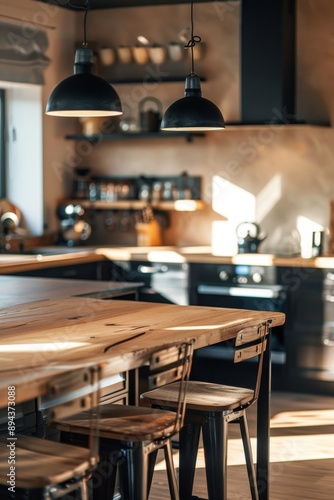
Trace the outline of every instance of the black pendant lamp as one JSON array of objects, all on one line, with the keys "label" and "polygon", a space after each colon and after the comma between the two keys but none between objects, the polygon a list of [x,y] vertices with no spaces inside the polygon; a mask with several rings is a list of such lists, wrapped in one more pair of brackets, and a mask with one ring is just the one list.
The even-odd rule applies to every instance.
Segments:
[{"label": "black pendant lamp", "polygon": [[186,47],[191,49],[191,73],[186,77],[184,97],[174,102],[166,111],[161,122],[161,130],[172,131],[199,131],[220,130],[225,129],[225,123],[222,114],[217,106],[209,100],[202,97],[200,78],[195,74],[194,67],[194,59],[193,48],[195,44],[201,42],[200,36],[194,36],[193,7],[193,0],[191,0],[191,38]]},{"label": "black pendant lamp", "polygon": [[97,117],[121,115],[123,113],[120,100],[118,95],[114,88],[105,80],[93,74],[92,75],[93,61],[93,51],[87,47],[86,36],[86,20],[90,2],[86,0],[82,9],[85,9],[84,22],[84,36],[83,47],[76,50],[74,66],[74,74],[60,82],[54,89],[49,98],[46,108],[46,114],[55,116],[76,117]]}]

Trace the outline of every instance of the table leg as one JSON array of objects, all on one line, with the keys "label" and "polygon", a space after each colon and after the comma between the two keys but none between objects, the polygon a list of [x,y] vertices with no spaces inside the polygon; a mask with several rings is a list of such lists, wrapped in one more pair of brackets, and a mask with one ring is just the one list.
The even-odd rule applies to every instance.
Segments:
[{"label": "table leg", "polygon": [[259,396],[257,406],[257,466],[256,473],[259,495],[259,500],[269,500],[269,469],[270,465],[269,461],[270,443],[270,409],[271,387],[271,329],[267,338],[267,349],[264,354],[262,378]]}]

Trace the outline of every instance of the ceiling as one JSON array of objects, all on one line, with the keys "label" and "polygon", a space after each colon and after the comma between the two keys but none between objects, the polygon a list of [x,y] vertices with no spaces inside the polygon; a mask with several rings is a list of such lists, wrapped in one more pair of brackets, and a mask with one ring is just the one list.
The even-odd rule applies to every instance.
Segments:
[{"label": "ceiling", "polygon": [[[190,0],[89,0],[91,10],[111,8],[130,7],[148,6],[161,5],[183,4],[188,3],[190,4]],[[85,0],[37,0],[37,1],[51,4],[66,8],[72,9],[79,8],[84,6]],[[203,3],[208,2],[213,0],[192,0],[196,3]]]}]

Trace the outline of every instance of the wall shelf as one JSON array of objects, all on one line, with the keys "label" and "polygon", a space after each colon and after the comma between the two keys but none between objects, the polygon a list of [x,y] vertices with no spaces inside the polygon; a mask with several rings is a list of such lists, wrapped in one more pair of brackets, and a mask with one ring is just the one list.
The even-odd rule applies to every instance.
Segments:
[{"label": "wall shelf", "polygon": [[[106,201],[99,201],[101,200],[94,201],[79,199],[73,199],[64,201],[67,204],[81,205],[84,209],[99,210],[140,210],[146,207],[148,203],[146,201],[138,200],[128,200]],[[152,201],[148,204],[154,209],[164,211],[194,211],[204,209],[205,203],[201,200],[173,200],[171,201]]]},{"label": "wall shelf", "polygon": [[[184,84],[187,75],[185,71],[185,74],[181,76],[177,76],[159,77],[158,81],[157,78],[152,76],[152,77],[145,75],[143,77],[123,78],[117,77],[113,78],[111,77],[105,78],[109,83],[113,85],[122,84],[141,84],[146,83],[144,84],[151,83],[178,83],[182,82]],[[206,82],[205,78],[200,77],[201,82]]]},{"label": "wall shelf", "polygon": [[68,140],[85,140],[95,144],[103,140],[118,140],[141,139],[156,139],[181,138],[185,138],[186,142],[191,142],[196,137],[203,137],[206,135],[204,133],[196,132],[169,132],[140,132],[126,133],[94,134],[89,135],[81,134],[69,134],[64,137]]}]

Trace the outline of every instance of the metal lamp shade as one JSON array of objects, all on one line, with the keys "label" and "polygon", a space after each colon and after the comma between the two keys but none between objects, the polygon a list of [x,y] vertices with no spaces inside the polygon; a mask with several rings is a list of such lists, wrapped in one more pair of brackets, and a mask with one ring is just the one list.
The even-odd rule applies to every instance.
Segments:
[{"label": "metal lamp shade", "polygon": [[93,50],[83,47],[76,50],[74,69],[74,74],[60,82],[51,93],[46,108],[46,114],[57,116],[74,117],[93,117],[113,116],[122,114],[121,102],[117,93],[111,85],[105,80],[93,74],[92,75],[93,59]]},{"label": "metal lamp shade", "polygon": [[176,101],[166,110],[161,123],[161,130],[172,131],[196,131],[219,130],[225,129],[225,124],[223,116],[218,107],[208,99],[201,97],[201,89],[199,76],[192,74],[186,77],[184,97]]},{"label": "metal lamp shade", "polygon": [[109,116],[122,114],[122,110],[120,100],[117,93],[110,84],[98,76],[88,73],[79,73],[69,77],[59,83],[52,92],[49,98],[46,109],[46,114],[57,116],[77,117],[86,116]]}]

